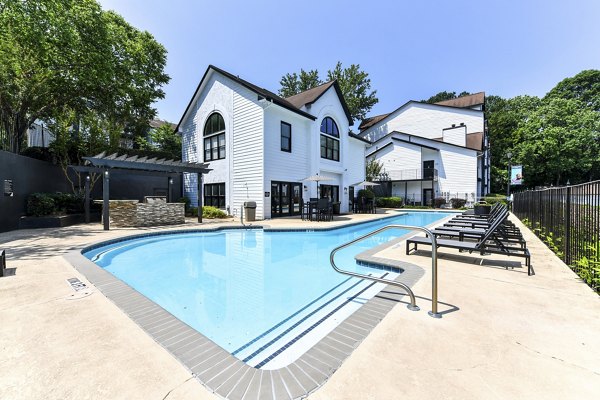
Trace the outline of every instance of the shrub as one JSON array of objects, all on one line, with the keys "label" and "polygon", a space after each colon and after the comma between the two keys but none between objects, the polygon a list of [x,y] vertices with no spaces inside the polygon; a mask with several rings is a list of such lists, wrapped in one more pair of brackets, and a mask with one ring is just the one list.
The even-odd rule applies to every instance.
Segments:
[{"label": "shrub", "polygon": [[29,147],[21,151],[20,155],[27,157],[36,159],[48,162],[55,162],[49,148],[41,147]]},{"label": "shrub", "polygon": [[58,213],[67,214],[82,213],[84,210],[84,199],[76,194],[68,193],[62,193],[58,192],[49,195],[54,199],[55,205],[55,211]]},{"label": "shrub", "polygon": [[74,194],[57,192],[55,193],[35,193],[29,196],[27,202],[27,215],[36,216],[46,216],[56,214],[67,214],[82,213],[84,208],[84,200],[79,196]]},{"label": "shrub", "polygon": [[[202,209],[202,214],[203,218],[210,218],[208,219],[217,218],[226,218],[229,216],[225,212],[215,207],[211,206],[204,206]],[[197,209],[196,207],[196,211],[197,213]]]},{"label": "shrub", "polygon": [[451,205],[453,209],[459,209],[465,206],[466,202],[466,200],[465,199],[457,198],[452,198],[451,200],[450,198]]},{"label": "shrub", "polygon": [[503,204],[507,204],[506,196],[498,195],[487,195],[484,199],[486,203],[492,205],[499,202]]},{"label": "shrub", "polygon": [[444,205],[446,204],[446,199],[442,197],[436,197],[438,198],[434,198],[434,207],[436,208],[440,208]]},{"label": "shrub", "polygon": [[33,193],[28,197],[27,204],[27,215],[39,217],[53,214],[56,210],[56,206],[55,202],[53,198],[50,194],[44,193]]},{"label": "shrub", "polygon": [[377,198],[376,199],[376,203],[377,207],[388,208],[398,208],[403,206],[403,199],[399,197],[379,197]]},{"label": "shrub", "polygon": [[194,217],[197,217],[198,215],[198,207],[190,207],[187,212],[186,215]]},{"label": "shrub", "polygon": [[406,205],[402,208],[409,209],[429,209],[432,207],[420,205]]},{"label": "shrub", "polygon": [[375,197],[375,196],[372,190],[368,189],[360,189],[357,194],[357,197],[360,198],[364,197],[367,198],[371,199]]}]

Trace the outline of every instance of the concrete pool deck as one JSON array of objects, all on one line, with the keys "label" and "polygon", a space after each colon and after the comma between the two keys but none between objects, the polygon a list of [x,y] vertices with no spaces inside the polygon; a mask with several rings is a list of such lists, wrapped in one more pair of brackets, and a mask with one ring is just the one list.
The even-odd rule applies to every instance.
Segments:
[{"label": "concrete pool deck", "polygon": [[[520,260],[501,256],[468,256],[442,248],[439,264],[440,308],[445,313],[441,321],[429,317],[431,289],[430,260],[426,251],[406,257],[403,244],[394,245],[372,256],[381,258],[405,260],[423,267],[427,274],[413,286],[421,312],[409,312],[402,303],[393,308],[327,382],[309,397],[314,399],[477,398],[594,398],[600,385],[600,299],[519,222],[515,220],[526,237],[536,275],[529,278]],[[5,399],[209,399],[218,397],[208,391],[179,363],[97,290],[62,257],[66,252],[97,242],[138,233],[183,227],[103,230],[98,223],[51,230],[14,231],[0,234],[0,249],[6,249],[9,276],[0,279],[0,398]],[[382,215],[340,216],[335,223],[312,223],[288,218],[254,223],[275,228],[330,227],[352,221],[368,219]],[[89,294],[73,291],[65,280],[76,276],[89,286]],[[201,225],[188,223],[185,230],[216,226],[212,222]]]}]

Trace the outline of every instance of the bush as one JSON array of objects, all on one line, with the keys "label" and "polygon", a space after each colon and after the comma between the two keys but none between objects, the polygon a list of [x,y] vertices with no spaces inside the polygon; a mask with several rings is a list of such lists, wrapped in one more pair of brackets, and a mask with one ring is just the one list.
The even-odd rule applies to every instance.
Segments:
[{"label": "bush", "polygon": [[457,198],[452,198],[451,200],[450,198],[451,205],[453,209],[459,209],[465,206],[466,202],[466,200],[465,199]]},{"label": "bush", "polygon": [[44,193],[33,193],[28,197],[27,204],[27,215],[39,217],[53,214],[56,210],[56,206],[55,202],[53,198],[50,194]]},{"label": "bush", "polygon": [[[211,219],[216,218],[226,218],[229,216],[225,212],[215,207],[211,206],[204,206],[202,209],[202,214],[203,218],[207,218]],[[197,212],[197,207],[196,209],[196,214]]]},{"label": "bush", "polygon": [[187,212],[186,215],[194,217],[197,217],[198,215],[198,208],[196,207],[190,207]]},{"label": "bush", "polygon": [[84,208],[84,202],[82,198],[74,194],[62,193],[58,192],[56,193],[35,193],[29,196],[27,202],[27,215],[34,216],[45,216],[57,214],[67,214],[82,213]]},{"label": "bush", "polygon": [[49,149],[44,147],[29,147],[21,151],[20,155],[31,158],[53,163],[55,161]]},{"label": "bush", "polygon": [[377,207],[388,208],[398,208],[403,206],[403,199],[399,197],[379,197],[377,198],[376,199],[376,203]]},{"label": "bush", "polygon": [[371,189],[367,188],[368,189],[360,189],[357,194],[357,197],[360,198],[364,197],[365,198],[372,199],[375,197],[374,193]]},{"label": "bush", "polygon": [[402,208],[409,209],[430,209],[432,208],[428,206],[418,205],[406,205]]},{"label": "bush", "polygon": [[438,198],[434,198],[434,207],[436,208],[440,208],[444,205],[446,204],[446,199],[443,197],[436,197]]},{"label": "bush", "polygon": [[492,205],[498,203],[507,204],[506,196],[498,195],[492,195],[494,196],[489,195],[484,198],[484,199],[486,203]]}]

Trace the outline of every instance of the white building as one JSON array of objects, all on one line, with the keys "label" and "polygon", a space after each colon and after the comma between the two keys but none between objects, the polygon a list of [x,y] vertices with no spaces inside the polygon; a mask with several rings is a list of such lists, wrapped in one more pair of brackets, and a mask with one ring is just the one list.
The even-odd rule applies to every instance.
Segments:
[{"label": "white building", "polygon": [[483,92],[433,104],[410,101],[388,114],[381,115],[367,119],[359,127],[361,136],[372,142],[366,153],[367,160],[376,160],[383,164],[387,181],[382,183],[392,195],[404,198],[409,203],[430,205],[433,198],[438,197],[452,198],[457,197],[473,202],[489,192],[489,149],[484,112],[485,96]]},{"label": "white building", "polygon": [[[286,99],[213,66],[209,66],[198,86],[177,127],[182,136],[184,161],[208,162],[212,171],[202,177],[203,204],[216,206],[238,215],[245,201],[257,201],[256,215],[258,219],[300,214],[302,202],[315,197],[327,197],[340,202],[341,212],[348,212],[349,197],[353,192],[351,185],[365,179],[365,151],[368,141],[349,132],[349,126],[353,123],[338,84],[333,81]],[[196,175],[186,175],[184,194],[194,202],[198,199]],[[303,181],[306,177],[317,174],[328,179],[319,183],[321,193],[317,193],[317,182]]]}]

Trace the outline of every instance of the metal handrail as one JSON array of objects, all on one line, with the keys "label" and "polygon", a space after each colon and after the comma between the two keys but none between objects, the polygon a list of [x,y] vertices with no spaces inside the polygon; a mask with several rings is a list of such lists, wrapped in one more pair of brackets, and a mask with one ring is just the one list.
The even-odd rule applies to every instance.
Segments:
[{"label": "metal handrail", "polygon": [[392,229],[398,229],[421,230],[430,237],[432,244],[432,310],[427,313],[434,318],[441,318],[441,314],[438,312],[437,305],[438,301],[437,256],[437,242],[434,234],[427,228],[417,226],[401,225],[394,224],[388,225],[359,237],[351,241],[334,248],[330,254],[330,263],[334,270],[339,273],[363,279],[384,283],[403,288],[410,297],[410,304],[406,307],[412,311],[418,311],[419,307],[417,306],[414,294],[408,286],[400,282],[358,273],[340,269],[335,263],[334,258],[336,253],[340,250],[365,239],[387,230]]}]

